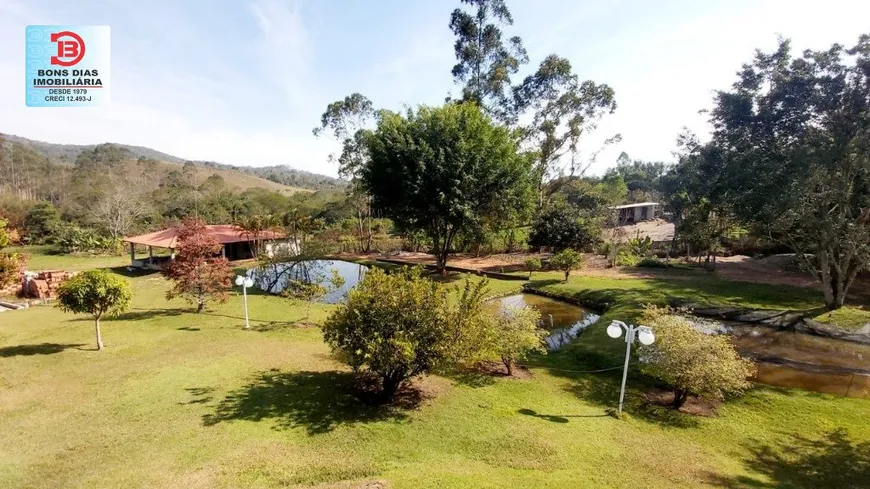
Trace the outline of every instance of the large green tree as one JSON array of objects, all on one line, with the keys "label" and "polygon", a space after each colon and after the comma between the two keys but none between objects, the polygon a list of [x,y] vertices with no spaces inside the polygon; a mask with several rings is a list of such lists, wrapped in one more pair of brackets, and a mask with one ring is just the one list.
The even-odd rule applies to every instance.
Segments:
[{"label": "large green tree", "polygon": [[449,104],[437,108],[422,106],[405,114],[382,112],[376,130],[368,133],[365,139],[369,160],[361,172],[361,184],[372,197],[374,206],[406,231],[422,230],[431,240],[439,271],[444,269],[454,239],[460,231],[471,232],[484,226],[498,226],[499,222],[511,219],[517,212],[528,208],[531,199],[530,160],[517,152],[517,142],[509,130],[497,125],[473,103]]},{"label": "large green tree", "polygon": [[806,267],[811,270],[822,284],[826,308],[833,309],[841,307],[856,276],[870,261],[870,99],[870,35],[863,35],[851,50],[837,44],[821,51],[808,50],[794,57],[788,40],[781,40],[778,49],[771,53],[757,52],[754,60],[744,66],[731,90],[719,92],[712,115],[714,142],[724,153],[723,177],[728,184],[728,197],[739,216],[773,238],[791,247]]},{"label": "large green tree", "polygon": [[452,71],[456,83],[462,85],[462,100],[476,102],[488,114],[499,119],[507,117],[510,111],[510,96],[511,82],[510,77],[518,72],[520,66],[528,62],[528,56],[520,38],[516,36],[507,39],[503,38],[502,27],[513,25],[513,18],[504,0],[461,0],[461,3],[470,6],[470,12],[460,8],[455,9],[451,15],[449,26],[456,37],[454,49],[457,62]]}]

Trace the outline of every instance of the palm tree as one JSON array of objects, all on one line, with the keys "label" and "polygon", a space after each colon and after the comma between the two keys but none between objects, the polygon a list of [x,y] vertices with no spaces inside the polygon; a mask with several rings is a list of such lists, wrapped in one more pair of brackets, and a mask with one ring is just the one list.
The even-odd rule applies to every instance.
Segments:
[{"label": "palm tree", "polygon": [[238,219],[235,225],[241,229],[240,236],[246,237],[252,244],[252,254],[257,257],[262,251],[262,242],[265,233],[280,229],[280,225],[276,216],[269,214],[264,215],[252,214],[253,215],[243,216]]}]

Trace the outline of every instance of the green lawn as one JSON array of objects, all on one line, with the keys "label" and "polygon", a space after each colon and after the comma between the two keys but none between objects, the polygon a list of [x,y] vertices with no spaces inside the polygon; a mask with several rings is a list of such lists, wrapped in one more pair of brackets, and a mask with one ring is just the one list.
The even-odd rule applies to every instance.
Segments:
[{"label": "green lawn", "polygon": [[841,329],[853,331],[863,329],[870,321],[870,310],[864,307],[845,306],[837,310],[823,313],[813,318],[814,320],[836,326]]},{"label": "green lawn", "polygon": [[[618,374],[580,374],[536,367],[533,379],[429,377],[420,381],[425,397],[417,409],[367,407],[349,394],[350,372],[332,358],[316,326],[333,306],[314,305],[307,320],[303,308],[278,297],[250,295],[252,330],[244,331],[240,296],[197,316],[184,302],[164,300],[167,283],[156,274],[130,278],[134,288],[133,310],[118,319],[104,322],[105,351],[94,352],[92,323],[45,305],[0,315],[0,488],[177,488],[285,487],[352,488],[362,481],[380,481],[391,488],[671,488],[675,487],[856,488],[870,480],[870,402],[786,389],[756,388],[745,398],[723,405],[717,418],[698,418],[642,408],[637,390],[629,392],[628,416],[620,420],[604,415],[615,403]],[[791,307],[812,303],[812,297],[798,292],[764,288],[735,290],[712,282],[699,285],[697,292],[713,302],[746,300],[755,305]],[[693,292],[690,283],[574,279],[565,286],[542,281],[538,285],[577,291],[598,288],[644,298],[670,290]],[[574,347],[560,354],[535,359],[535,363],[574,369],[585,368]],[[493,291],[510,292],[519,282],[492,282]],[[619,364],[619,354],[606,360]],[[590,341],[590,333],[574,345]]]},{"label": "green lawn", "polygon": [[104,268],[125,266],[130,264],[129,255],[109,256],[95,256],[86,254],[78,255],[69,255],[56,253],[53,247],[48,245],[40,245],[38,246],[14,247],[3,248],[4,253],[24,252],[30,255],[27,266],[28,270],[51,270],[58,269],[68,271],[79,271],[94,268]]}]

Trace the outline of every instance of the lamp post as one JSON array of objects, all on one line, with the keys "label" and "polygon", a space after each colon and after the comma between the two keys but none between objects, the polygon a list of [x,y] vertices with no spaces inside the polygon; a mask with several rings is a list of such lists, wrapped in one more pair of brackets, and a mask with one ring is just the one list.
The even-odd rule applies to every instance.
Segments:
[{"label": "lamp post", "polygon": [[245,329],[249,329],[248,307],[247,302],[247,296],[246,292],[247,288],[253,286],[254,282],[252,278],[238,275],[235,280],[235,285],[242,287],[244,300],[245,320]]},{"label": "lamp post", "polygon": [[606,330],[607,334],[612,338],[618,338],[622,336],[623,330],[625,331],[626,351],[623,375],[622,380],[617,414],[621,415],[623,405],[627,375],[630,357],[631,346],[636,337],[643,345],[649,345],[655,342],[655,336],[651,328],[644,326],[632,326],[618,320],[613,320]]}]

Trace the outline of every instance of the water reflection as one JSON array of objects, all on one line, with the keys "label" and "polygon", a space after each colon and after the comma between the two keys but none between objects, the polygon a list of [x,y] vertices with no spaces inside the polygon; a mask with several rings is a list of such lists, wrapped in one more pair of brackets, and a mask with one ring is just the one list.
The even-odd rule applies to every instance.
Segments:
[{"label": "water reflection", "polygon": [[275,294],[279,294],[287,287],[290,280],[300,280],[307,283],[315,283],[329,287],[328,280],[333,269],[345,280],[343,286],[331,292],[324,297],[322,302],[332,304],[339,302],[344,298],[345,294],[359,283],[363,278],[368,267],[355,263],[337,260],[305,260],[307,261],[289,262],[273,264],[250,270],[246,273],[255,280],[255,285],[261,290]]},{"label": "water reflection", "polygon": [[584,329],[598,320],[599,316],[580,307],[533,294],[517,294],[502,298],[498,302],[501,312],[510,308],[514,308],[526,306],[533,307],[541,313],[542,319],[542,327],[551,333],[544,339],[549,350],[556,350],[568,344],[581,333]]},{"label": "water reflection", "polygon": [[757,381],[766,384],[803,389],[852,397],[870,398],[870,346],[841,340],[792,331],[780,330],[758,325],[727,321],[720,322],[703,319],[691,318],[695,327],[709,334],[727,334],[742,355],[752,358],[758,366]]}]

